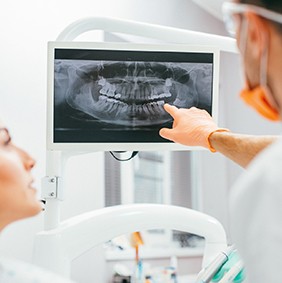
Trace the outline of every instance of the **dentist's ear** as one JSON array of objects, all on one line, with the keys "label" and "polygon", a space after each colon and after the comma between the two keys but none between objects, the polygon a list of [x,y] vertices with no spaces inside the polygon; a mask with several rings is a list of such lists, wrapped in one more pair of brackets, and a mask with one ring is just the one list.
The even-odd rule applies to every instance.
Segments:
[{"label": "dentist's ear", "polygon": [[251,46],[252,53],[254,57],[260,59],[261,57],[263,52],[268,49],[270,32],[269,27],[267,20],[266,20],[252,12],[247,12],[245,16],[247,18],[248,22],[248,42]]}]

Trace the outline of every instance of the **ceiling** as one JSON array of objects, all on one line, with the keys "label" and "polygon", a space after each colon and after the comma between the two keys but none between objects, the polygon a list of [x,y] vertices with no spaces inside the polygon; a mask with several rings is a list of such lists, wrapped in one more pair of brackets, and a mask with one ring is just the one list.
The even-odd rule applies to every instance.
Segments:
[{"label": "ceiling", "polygon": [[221,20],[222,20],[222,14],[221,9],[222,3],[226,0],[193,0],[195,4],[196,4],[202,8],[215,17]]}]

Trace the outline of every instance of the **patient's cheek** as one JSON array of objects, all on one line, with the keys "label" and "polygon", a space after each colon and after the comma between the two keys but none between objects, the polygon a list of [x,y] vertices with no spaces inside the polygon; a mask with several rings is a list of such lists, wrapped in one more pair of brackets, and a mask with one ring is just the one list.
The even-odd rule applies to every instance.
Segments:
[{"label": "patient's cheek", "polygon": [[[24,200],[25,196],[29,190],[28,187],[30,182],[32,178],[30,172],[26,171],[22,162],[20,158],[17,153],[11,150],[4,151],[0,149],[0,197],[3,198],[5,192],[5,197],[9,197],[8,191],[10,193],[12,198],[13,203],[17,198]],[[11,201],[10,199],[6,201]]]},{"label": "patient's cheek", "polygon": [[0,152],[0,180],[3,181],[7,181],[9,180],[14,182],[22,180],[23,178],[27,173],[24,168],[24,166],[18,155],[16,153],[8,151],[9,152],[1,151]]}]

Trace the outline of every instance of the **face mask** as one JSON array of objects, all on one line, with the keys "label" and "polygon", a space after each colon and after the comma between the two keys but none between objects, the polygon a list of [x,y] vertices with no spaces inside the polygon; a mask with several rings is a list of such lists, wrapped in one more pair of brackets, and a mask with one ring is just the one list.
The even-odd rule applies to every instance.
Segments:
[{"label": "face mask", "polygon": [[252,107],[262,116],[272,121],[279,121],[280,119],[278,111],[270,105],[267,99],[268,95],[267,94],[269,91],[263,86],[259,86],[253,89],[246,88],[241,91],[240,96],[246,104],[247,104]]},{"label": "face mask", "polygon": [[[267,119],[273,121],[279,121],[280,119],[278,110],[273,106],[277,103],[274,103],[271,92],[267,86],[266,80],[267,60],[267,50],[265,50],[262,55],[261,61],[260,72],[260,85],[252,89],[251,88],[246,75],[245,74],[246,83],[246,87],[241,91],[240,96],[245,102],[247,104],[252,107],[261,115]],[[244,54],[246,49],[247,27],[247,22],[244,18],[242,21],[242,33],[240,44],[241,49],[243,58],[244,58]]]}]

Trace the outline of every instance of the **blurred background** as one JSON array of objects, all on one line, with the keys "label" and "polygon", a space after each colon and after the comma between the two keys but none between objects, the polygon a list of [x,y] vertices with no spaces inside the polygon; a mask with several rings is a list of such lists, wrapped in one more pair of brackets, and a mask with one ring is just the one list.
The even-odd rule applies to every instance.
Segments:
[{"label": "blurred background", "polygon": [[[54,41],[62,30],[71,23],[84,17],[101,16],[114,17],[139,21],[227,36],[222,20],[221,9],[222,0],[103,0],[82,0],[78,1],[68,0],[28,0],[24,1],[17,0],[2,2],[0,12],[1,39],[0,56],[0,117],[10,130],[15,143],[24,148],[37,160],[37,165],[33,172],[40,197],[40,180],[45,174],[46,129],[47,65],[47,41]],[[108,153],[98,152],[72,157],[67,164],[66,177],[66,199],[62,204],[62,219],[105,206],[135,202],[145,202],[168,203],[196,209],[216,217],[223,225],[228,233],[228,196],[229,190],[242,169],[218,154],[203,151],[193,154],[186,152],[143,152],[130,162],[122,163],[115,161]],[[278,133],[280,128],[262,119],[239,100],[238,93],[243,84],[239,55],[221,52],[220,72],[219,124],[236,132],[257,134]],[[143,258],[158,265],[163,265],[176,255],[178,259],[179,273],[183,274],[197,272],[201,258],[201,240],[178,233],[163,231],[150,231],[144,236],[148,247]],[[130,263],[133,257],[133,251],[118,252],[114,249],[102,246],[93,249],[73,262],[72,277],[80,283],[101,282],[111,282],[113,267],[117,262]],[[13,224],[1,234],[0,253],[31,262],[34,235],[43,229],[43,213],[36,217]],[[100,32],[88,32],[75,40],[114,41],[146,41],[144,39],[122,36]]]}]

